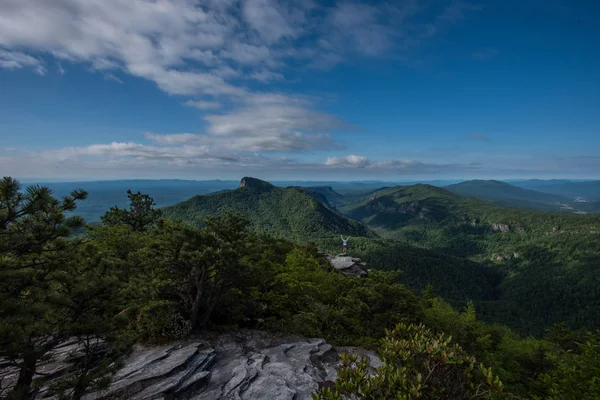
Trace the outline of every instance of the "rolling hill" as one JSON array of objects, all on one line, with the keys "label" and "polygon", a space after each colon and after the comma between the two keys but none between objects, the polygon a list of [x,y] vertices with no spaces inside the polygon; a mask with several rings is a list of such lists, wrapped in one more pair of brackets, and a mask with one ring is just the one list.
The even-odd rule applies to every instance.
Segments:
[{"label": "rolling hill", "polygon": [[566,210],[560,205],[572,202],[569,198],[563,196],[526,189],[504,182],[493,180],[471,180],[447,186],[443,188],[461,196],[478,198],[500,206],[539,210],[544,211],[557,211]]},{"label": "rolling hill", "polygon": [[[600,295],[597,277],[600,273],[600,214],[580,215],[561,212],[545,212],[499,207],[481,200],[463,197],[441,188],[425,185],[413,185],[382,189],[362,198],[351,201],[340,209],[349,216],[363,222],[383,237],[425,248],[430,251],[472,261],[500,274],[501,278],[496,287],[495,300],[475,303],[485,319],[506,324],[523,333],[539,335],[551,324],[566,321],[570,326],[594,328],[600,326]],[[451,272],[441,269],[436,276],[429,277],[434,287],[446,285],[440,276],[451,276]],[[381,260],[394,258],[392,248],[379,253]],[[415,272],[405,265],[400,268],[407,271],[407,282],[414,278]],[[476,285],[469,290],[477,293]]]},{"label": "rolling hill", "polygon": [[546,181],[540,180],[528,180],[515,182],[514,185],[528,189],[532,188],[540,192],[562,196],[566,197],[572,200],[578,198],[589,201],[600,201],[600,180],[590,181],[575,181],[553,180]]},{"label": "rolling hill", "polygon": [[165,216],[174,219],[182,219],[195,225],[201,226],[205,217],[227,210],[232,210],[240,212],[247,216],[255,226],[264,232],[297,240],[316,240],[336,237],[341,234],[357,237],[376,237],[374,233],[359,222],[353,221],[334,211],[329,206],[318,200],[315,191],[308,191],[295,187],[281,188],[264,181],[253,178],[246,177],[241,180],[239,188],[212,194],[195,196],[178,204],[162,209]]},{"label": "rolling hill", "polygon": [[469,203],[476,202],[461,197],[447,190],[430,185],[422,184],[417,184],[410,186],[397,186],[372,192],[365,196],[352,199],[340,208],[341,212],[374,228],[385,231],[389,231],[410,226],[442,225],[458,220],[461,208],[467,207]]}]

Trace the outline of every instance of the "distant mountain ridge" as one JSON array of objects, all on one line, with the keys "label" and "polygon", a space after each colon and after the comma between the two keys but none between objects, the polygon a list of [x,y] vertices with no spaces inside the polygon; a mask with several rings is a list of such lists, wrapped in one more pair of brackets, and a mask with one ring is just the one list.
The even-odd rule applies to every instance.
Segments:
[{"label": "distant mountain ridge", "polygon": [[566,197],[522,188],[502,181],[492,180],[471,180],[443,187],[454,193],[462,196],[478,198],[501,206],[541,210],[556,211],[560,210],[560,204],[571,201]]},{"label": "distant mountain ridge", "polygon": [[378,190],[348,203],[340,209],[343,213],[370,226],[388,230],[409,225],[422,225],[430,221],[435,221],[439,223],[449,218],[453,218],[452,208],[463,200],[460,197],[449,191],[435,186],[423,184],[417,184],[410,186],[397,186]]},{"label": "distant mountain ridge", "polygon": [[[578,198],[584,198],[588,201],[596,201],[600,200],[600,180],[596,180],[594,181],[572,181],[562,182],[564,181],[544,183],[544,181],[540,182],[533,182],[536,191],[567,197],[571,199]],[[525,187],[533,183],[526,181],[514,184],[518,186]]]}]

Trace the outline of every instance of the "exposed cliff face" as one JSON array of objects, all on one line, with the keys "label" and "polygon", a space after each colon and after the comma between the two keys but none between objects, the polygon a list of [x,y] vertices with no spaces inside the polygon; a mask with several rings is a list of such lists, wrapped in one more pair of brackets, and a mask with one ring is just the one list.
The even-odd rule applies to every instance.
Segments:
[{"label": "exposed cliff face", "polygon": [[243,177],[240,182],[239,188],[253,188],[263,190],[271,190],[276,188],[275,186],[268,182],[258,179],[250,177]]},{"label": "exposed cliff face", "polygon": [[507,224],[499,223],[494,223],[491,225],[491,229],[495,231],[508,232],[512,231],[515,232],[522,232],[526,231],[522,227],[517,225],[515,226],[511,226]]},{"label": "exposed cliff face", "polygon": [[495,223],[491,225],[492,230],[497,231],[505,232],[509,232],[510,230],[510,226],[506,224],[496,223]]},{"label": "exposed cliff face", "polygon": [[[311,394],[324,385],[332,385],[337,376],[335,368],[340,364],[340,351],[369,356],[373,372],[382,364],[373,352],[354,348],[335,349],[322,339],[307,339],[299,337],[282,337],[255,331],[240,331],[160,346],[150,347],[137,346],[126,360],[123,368],[114,376],[110,385],[105,391],[85,395],[84,400],[130,399],[134,400],[173,399],[197,399],[201,400],[238,399],[300,400],[311,399]],[[65,372],[64,358],[56,355],[44,367],[46,371]],[[17,377],[16,370],[2,369],[0,362],[0,379],[4,385],[13,385]],[[45,384],[38,398],[54,398]],[[68,344],[58,354],[65,354],[74,348]]]}]

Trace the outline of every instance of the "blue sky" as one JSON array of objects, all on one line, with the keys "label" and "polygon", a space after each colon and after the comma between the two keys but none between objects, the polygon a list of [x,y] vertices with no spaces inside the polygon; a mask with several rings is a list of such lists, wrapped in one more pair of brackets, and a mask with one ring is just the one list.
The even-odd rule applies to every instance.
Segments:
[{"label": "blue sky", "polygon": [[460,0],[402,1],[144,0],[5,0],[0,3],[0,173],[24,179],[66,180],[144,178],[236,179],[246,174],[269,179],[395,179],[556,177],[600,179],[600,30],[596,20],[600,7],[597,1],[464,1]]}]

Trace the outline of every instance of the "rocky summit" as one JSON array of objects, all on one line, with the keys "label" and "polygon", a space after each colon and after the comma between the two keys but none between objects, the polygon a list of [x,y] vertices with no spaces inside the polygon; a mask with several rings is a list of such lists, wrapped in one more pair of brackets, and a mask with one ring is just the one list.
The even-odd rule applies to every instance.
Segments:
[{"label": "rocky summit", "polygon": [[[354,348],[335,348],[322,339],[309,339],[298,337],[283,337],[255,331],[242,331],[234,333],[217,335],[157,346],[136,346],[124,362],[124,367],[114,376],[107,390],[86,395],[83,400],[129,399],[133,400],[182,399],[214,400],[219,399],[241,399],[298,400],[311,399],[311,394],[323,386],[332,385],[337,376],[336,369],[340,362],[340,353],[345,352],[368,356],[373,371],[382,364],[375,354],[366,350]],[[74,349],[72,345],[66,345],[44,366],[44,370],[53,372],[53,378],[59,377],[65,367],[64,360],[65,353]],[[13,370],[0,370],[0,377],[4,385],[10,385],[17,377]],[[48,387],[51,382],[46,382],[38,398],[55,399]]]},{"label": "rocky summit", "polygon": [[368,275],[368,272],[366,268],[366,262],[362,261],[360,258],[352,257],[342,254],[335,256],[327,254],[327,259],[334,269],[335,270],[347,276],[352,277],[364,277]]}]

